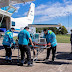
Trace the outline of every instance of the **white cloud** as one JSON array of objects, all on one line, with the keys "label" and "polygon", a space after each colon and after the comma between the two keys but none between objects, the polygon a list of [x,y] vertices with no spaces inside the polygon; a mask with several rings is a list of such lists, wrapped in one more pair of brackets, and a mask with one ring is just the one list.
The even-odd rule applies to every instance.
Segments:
[{"label": "white cloud", "polygon": [[24,7],[26,4],[30,4],[31,2],[32,1],[23,3],[22,4]]},{"label": "white cloud", "polygon": [[66,28],[70,34],[70,30],[72,29],[72,27],[66,27]]},{"label": "white cloud", "polygon": [[39,16],[37,17],[39,18],[35,19],[35,23],[43,22],[46,21],[51,20],[57,17],[60,17],[69,16],[67,15],[72,14],[72,1],[68,1],[64,0],[64,4],[62,3],[57,2],[57,3],[49,5],[47,4],[43,5],[45,4],[42,4],[37,7],[36,6],[35,12],[35,16]]}]

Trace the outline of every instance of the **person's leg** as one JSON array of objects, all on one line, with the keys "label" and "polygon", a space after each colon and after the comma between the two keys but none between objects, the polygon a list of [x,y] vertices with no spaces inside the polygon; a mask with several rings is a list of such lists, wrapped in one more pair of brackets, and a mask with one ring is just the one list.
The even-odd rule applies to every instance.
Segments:
[{"label": "person's leg", "polygon": [[46,59],[49,59],[51,48],[51,47],[47,49],[47,55]]},{"label": "person's leg", "polygon": [[27,55],[28,65],[32,64],[31,63],[31,56],[30,47],[29,46],[25,46],[25,50]]},{"label": "person's leg", "polygon": [[8,60],[8,50],[6,45],[3,45],[5,49],[6,55],[5,59]]},{"label": "person's leg", "polygon": [[9,54],[9,59],[11,62],[12,58],[11,60],[12,52],[11,48],[8,48]]},{"label": "person's leg", "polygon": [[52,61],[54,61],[56,50],[56,46],[54,47],[52,47]]},{"label": "person's leg", "polygon": [[25,54],[23,47],[23,45],[19,45],[19,47],[21,54],[21,64],[20,62],[19,66],[23,66],[24,62],[24,58]]}]

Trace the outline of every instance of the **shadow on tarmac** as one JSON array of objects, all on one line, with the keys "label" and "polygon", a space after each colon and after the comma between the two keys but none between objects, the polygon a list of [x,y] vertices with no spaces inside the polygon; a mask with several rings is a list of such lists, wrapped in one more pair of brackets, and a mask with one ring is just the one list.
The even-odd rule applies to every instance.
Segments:
[{"label": "shadow on tarmac", "polygon": [[46,64],[57,65],[68,64],[72,64],[72,63],[68,62],[63,62],[57,61],[51,62],[53,61],[41,62],[37,61],[36,63],[42,63]]},{"label": "shadow on tarmac", "polygon": [[[18,59],[12,59],[12,63],[7,63],[7,61],[4,59],[3,58],[0,58],[0,65],[18,65],[19,62],[18,62]],[[20,61],[20,60],[19,60]]]},{"label": "shadow on tarmac", "polygon": [[68,52],[57,52],[56,59],[68,60],[72,60],[72,54],[71,54]]},{"label": "shadow on tarmac", "polygon": [[[72,64],[71,62],[68,62],[69,61],[65,62],[64,60],[72,60],[72,54],[70,54],[69,52],[58,52],[56,53],[56,59],[58,59],[59,61],[54,61],[53,63],[52,61],[43,61],[43,60],[37,60],[37,62],[36,63],[52,64],[52,65]],[[59,60],[59,59],[61,59]],[[61,60],[61,61],[60,61]],[[63,61],[62,61],[63,60]]]}]

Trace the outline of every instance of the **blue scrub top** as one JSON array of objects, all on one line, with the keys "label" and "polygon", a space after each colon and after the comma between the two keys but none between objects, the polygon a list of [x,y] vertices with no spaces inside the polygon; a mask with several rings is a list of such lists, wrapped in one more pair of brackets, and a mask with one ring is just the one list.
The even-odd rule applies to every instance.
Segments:
[{"label": "blue scrub top", "polygon": [[57,42],[55,33],[50,30],[49,29],[47,34],[44,34],[44,38],[46,38],[47,44],[50,43],[51,43],[52,48],[53,47],[57,46]]},{"label": "blue scrub top", "polygon": [[13,32],[11,30],[7,30],[4,36],[2,44],[4,45],[11,46],[12,43],[15,44],[15,41],[13,39]]},{"label": "blue scrub top", "polygon": [[18,40],[19,44],[24,45],[28,45],[29,41],[29,38],[31,38],[29,32],[25,29],[21,31],[20,32],[18,35],[19,42]]}]

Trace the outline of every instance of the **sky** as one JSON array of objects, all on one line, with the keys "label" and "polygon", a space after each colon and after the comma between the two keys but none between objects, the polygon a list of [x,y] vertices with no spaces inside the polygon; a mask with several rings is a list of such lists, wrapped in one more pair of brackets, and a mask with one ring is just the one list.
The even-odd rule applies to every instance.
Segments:
[{"label": "sky", "polygon": [[[72,28],[72,0],[36,0],[32,2],[35,4],[35,11],[34,24],[59,24],[59,23],[66,27],[69,32],[70,32],[70,31]],[[11,16],[14,18],[24,17],[27,16],[26,14],[28,11],[30,7],[31,2],[28,2],[24,4],[23,3],[21,4],[17,4],[13,6],[17,8],[17,11]]]}]

